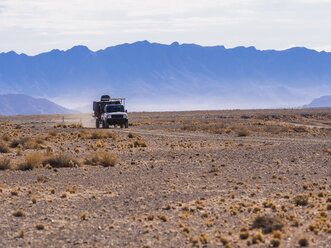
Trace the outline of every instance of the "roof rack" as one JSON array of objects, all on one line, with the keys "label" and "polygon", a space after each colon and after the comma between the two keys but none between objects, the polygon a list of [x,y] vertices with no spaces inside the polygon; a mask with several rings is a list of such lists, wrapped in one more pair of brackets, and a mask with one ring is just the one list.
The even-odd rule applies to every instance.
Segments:
[{"label": "roof rack", "polygon": [[103,106],[106,104],[121,104],[125,106],[125,98],[110,98],[106,100],[97,101],[95,102],[103,104]]},{"label": "roof rack", "polygon": [[110,98],[109,102],[111,103],[114,102],[121,102],[119,103],[125,106],[125,98]]}]

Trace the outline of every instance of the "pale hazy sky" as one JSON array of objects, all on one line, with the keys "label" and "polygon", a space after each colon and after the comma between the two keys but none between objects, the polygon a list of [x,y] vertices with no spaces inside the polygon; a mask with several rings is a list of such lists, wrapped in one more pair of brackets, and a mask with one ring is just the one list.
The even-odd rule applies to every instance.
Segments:
[{"label": "pale hazy sky", "polygon": [[103,49],[109,46],[141,40],[146,40],[168,44],[177,41],[181,43],[195,43],[203,45],[223,45],[227,47],[244,46],[255,46],[259,49],[283,49],[295,46],[303,46],[319,50],[331,51],[331,0],[169,0],[163,1],[155,0],[0,0],[0,52],[5,52],[13,50],[31,55],[57,48],[65,50],[79,44],[86,45],[93,50]]}]

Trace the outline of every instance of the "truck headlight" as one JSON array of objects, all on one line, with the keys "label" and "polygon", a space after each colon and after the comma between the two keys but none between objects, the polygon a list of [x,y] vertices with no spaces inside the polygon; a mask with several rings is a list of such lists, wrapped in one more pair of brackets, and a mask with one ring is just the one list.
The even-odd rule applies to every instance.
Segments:
[{"label": "truck headlight", "polygon": [[110,114],[108,115],[107,116],[108,119],[112,118]]},{"label": "truck headlight", "polygon": [[125,114],[124,113],[123,118],[127,118],[127,114]]}]

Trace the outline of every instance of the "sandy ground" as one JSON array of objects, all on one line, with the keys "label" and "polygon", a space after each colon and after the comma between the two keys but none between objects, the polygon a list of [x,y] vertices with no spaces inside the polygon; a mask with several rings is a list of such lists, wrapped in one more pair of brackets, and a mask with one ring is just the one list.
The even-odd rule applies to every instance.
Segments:
[{"label": "sandy ground", "polygon": [[330,211],[331,207],[331,109],[301,110],[255,110],[170,112],[166,113],[131,113],[129,129],[113,128],[106,130],[97,130],[93,128],[94,121],[90,114],[39,116],[22,116],[0,117],[0,169],[0,223],[0,247],[248,247],[298,247],[306,245],[310,247],[330,247],[331,239]]}]

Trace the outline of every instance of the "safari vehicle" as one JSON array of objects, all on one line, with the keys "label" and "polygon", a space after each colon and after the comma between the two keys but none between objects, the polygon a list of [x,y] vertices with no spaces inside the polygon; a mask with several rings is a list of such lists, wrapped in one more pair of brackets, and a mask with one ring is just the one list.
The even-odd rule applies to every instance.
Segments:
[{"label": "safari vehicle", "polygon": [[125,108],[125,98],[112,98],[111,99],[109,95],[102,95],[100,101],[94,101],[93,104],[94,117],[96,118],[96,128],[100,128],[100,125],[102,125],[102,128],[109,128],[110,125],[117,126],[128,128],[128,116],[127,111]]}]

